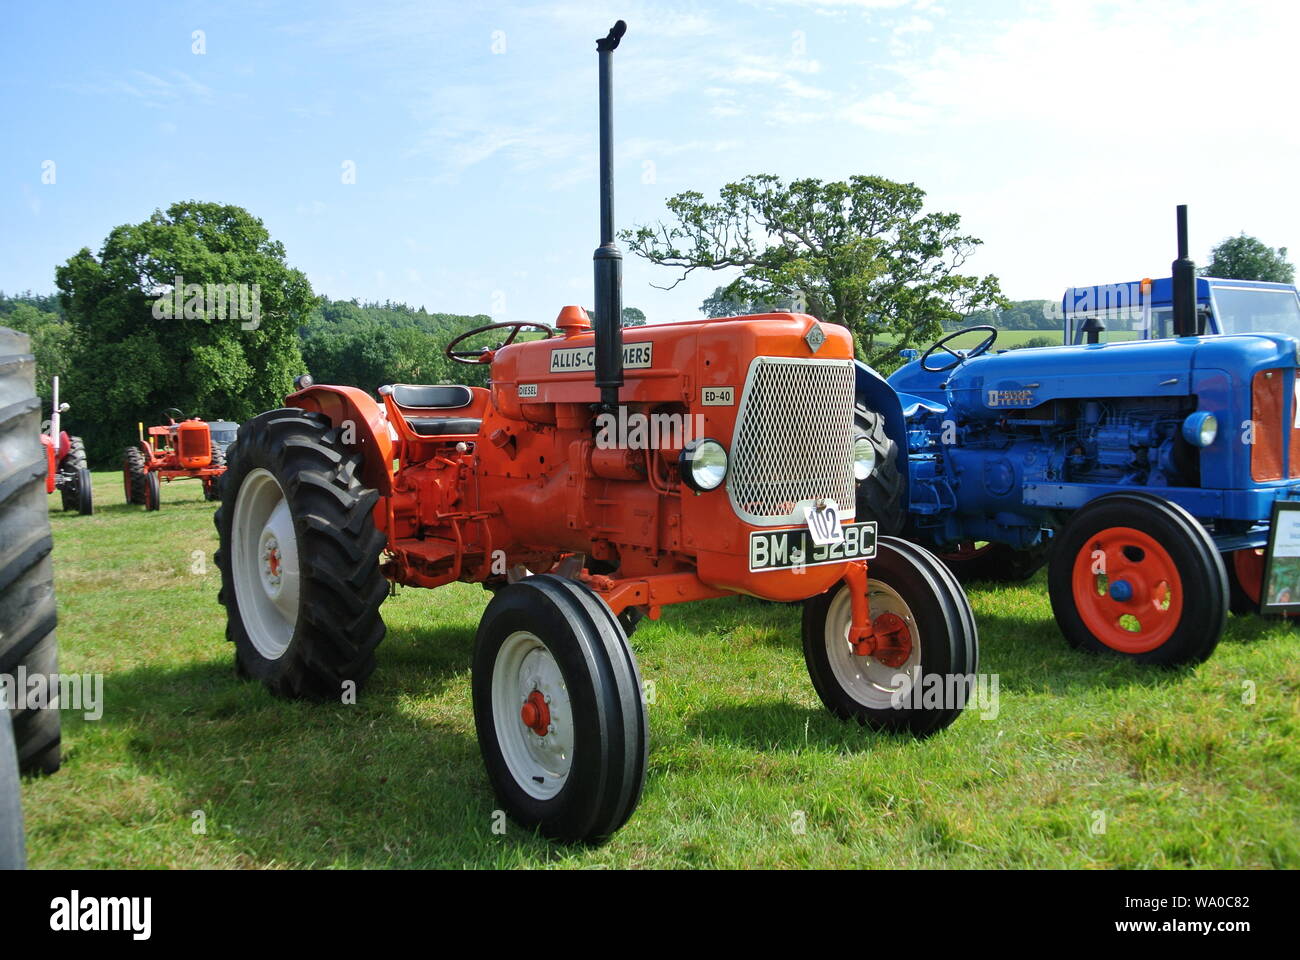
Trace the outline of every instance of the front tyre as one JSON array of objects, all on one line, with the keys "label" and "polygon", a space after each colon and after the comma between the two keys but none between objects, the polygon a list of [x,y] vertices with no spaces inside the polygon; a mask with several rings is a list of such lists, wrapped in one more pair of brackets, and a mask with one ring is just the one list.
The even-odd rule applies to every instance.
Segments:
[{"label": "front tyre", "polygon": [[160,510],[160,480],[158,471],[150,471],[145,478],[144,489],[144,504],[147,512]]},{"label": "front tyre", "polygon": [[1079,510],[1066,526],[1050,561],[1048,579],[1052,608],[1067,643],[1088,652],[1119,655],[1140,663],[1172,666],[1202,662],[1213,652],[1225,625],[1230,590],[1223,560],[1206,530],[1182,507],[1144,492],[1104,495]]},{"label": "front tyre", "polygon": [[360,686],[374,669],[374,651],[386,632],[379,610],[388,588],[377,563],[386,539],[373,524],[372,513],[380,495],[360,482],[363,454],[344,445],[325,416],[290,407],[263,414],[240,427],[238,451],[224,475],[222,504],[213,517],[221,544],[215,558],[223,577],[219,601],[227,607],[227,639],[234,642],[238,672],[259,679],[276,696],[338,699],[349,681]]},{"label": "front tyre", "polygon": [[805,659],[813,685],[825,706],[840,719],[853,719],[874,729],[905,731],[922,738],[952,724],[967,701],[978,658],[977,630],[967,598],[954,577],[935,556],[915,545],[893,537],[880,537],[876,557],[868,562],[868,605],[874,631],[881,641],[873,655],[858,655],[848,641],[851,618],[850,587],[844,582],[804,604],[802,630]]},{"label": "front tyre", "polygon": [[599,841],[623,826],[639,802],[647,763],[647,719],[636,662],[623,630],[606,604],[584,585],[548,573],[527,578],[498,590],[486,609],[476,636],[471,677],[477,738],[497,800],[515,821],[554,839],[573,842]]}]

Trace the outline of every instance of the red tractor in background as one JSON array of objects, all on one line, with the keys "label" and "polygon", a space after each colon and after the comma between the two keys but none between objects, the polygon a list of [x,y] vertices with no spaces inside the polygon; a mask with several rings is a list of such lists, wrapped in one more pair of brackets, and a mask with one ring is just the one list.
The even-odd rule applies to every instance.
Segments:
[{"label": "red tractor in background", "polygon": [[[803,647],[814,687],[832,714],[876,728],[929,736],[959,716],[977,667],[977,634],[969,603],[956,580],[934,556],[904,540],[876,536],[876,517],[856,515],[854,483],[875,468],[875,449],[855,428],[853,343],[848,329],[791,312],[621,329],[621,256],[613,240],[610,58],[625,28],[621,20],[598,45],[600,72],[601,245],[595,253],[596,321],[580,307],[564,307],[556,326],[511,321],[470,330],[445,347],[450,360],[491,366],[490,387],[396,384],[380,387],[381,403],[360,389],[299,381],[284,406],[241,425],[216,517],[222,601],[238,670],[278,695],[338,701],[369,677],[385,630],[379,609],[392,583],[431,588],[458,581],[480,583],[494,594],[479,623],[472,660],[472,696],[478,739],[490,781],[507,814],[553,838],[581,841],[606,837],[626,822],[639,800],[647,764],[648,724],[641,679],[628,635],[642,615],[656,620],[668,604],[740,594],[778,601],[803,601]],[[466,349],[470,340],[495,329],[510,331],[495,348]],[[634,443],[636,426],[657,421],[670,435]],[[952,696],[917,696],[937,683]],[[515,342],[528,326],[544,338]]]},{"label": "red tractor in background", "polygon": [[81,437],[71,437],[61,429],[61,415],[69,410],[69,405],[59,401],[59,377],[52,378],[52,401],[48,432],[40,434],[48,465],[46,485],[46,493],[60,492],[63,510],[76,510],[82,515],[93,514],[93,496],[91,476],[88,468],[84,445]]},{"label": "red tractor in background", "polygon": [[213,441],[208,424],[199,418],[184,419],[181,411],[170,407],[165,413],[169,421],[167,425],[149,427],[146,440],[144,426],[140,423],[140,441],[124,451],[123,471],[124,493],[128,504],[144,505],[150,512],[160,508],[160,481],[168,482],[193,478],[201,480],[206,501],[214,501],[220,498],[219,481],[226,470],[226,458],[221,448]]}]

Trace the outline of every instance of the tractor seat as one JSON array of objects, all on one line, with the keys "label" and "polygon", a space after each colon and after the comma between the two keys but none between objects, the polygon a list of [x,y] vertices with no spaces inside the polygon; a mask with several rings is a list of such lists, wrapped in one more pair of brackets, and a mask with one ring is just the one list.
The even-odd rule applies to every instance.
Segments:
[{"label": "tractor seat", "polygon": [[433,385],[393,384],[380,392],[391,392],[392,399],[401,410],[406,423],[415,434],[426,437],[470,435],[477,434],[482,422],[479,418],[467,417],[421,416],[424,412],[455,410],[469,407],[473,404],[474,396],[470,388],[462,385]]},{"label": "tractor seat", "polygon": [[422,436],[467,435],[477,434],[483,421],[475,418],[442,418],[420,417],[405,417],[406,422],[415,433]]},{"label": "tractor seat", "polygon": [[395,384],[391,386],[391,394],[395,403],[400,407],[410,409],[454,409],[470,405],[474,396],[468,387],[460,385],[429,385]]}]

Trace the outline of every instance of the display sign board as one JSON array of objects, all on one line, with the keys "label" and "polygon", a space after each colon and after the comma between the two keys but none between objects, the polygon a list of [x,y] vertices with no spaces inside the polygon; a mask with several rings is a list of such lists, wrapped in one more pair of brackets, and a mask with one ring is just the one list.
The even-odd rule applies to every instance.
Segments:
[{"label": "display sign board", "polygon": [[1275,501],[1272,514],[1270,535],[1265,558],[1265,572],[1260,607],[1262,613],[1300,612],[1300,501]]}]

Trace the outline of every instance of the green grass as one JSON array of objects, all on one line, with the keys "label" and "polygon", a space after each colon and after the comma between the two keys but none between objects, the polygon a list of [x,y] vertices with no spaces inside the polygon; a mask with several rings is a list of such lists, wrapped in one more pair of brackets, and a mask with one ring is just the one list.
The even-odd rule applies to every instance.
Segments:
[{"label": "green grass", "polygon": [[[642,804],[627,827],[603,847],[566,849],[510,825],[504,836],[492,833],[494,807],[474,737],[468,674],[472,636],[487,595],[475,586],[403,591],[383,608],[389,628],[373,678],[356,706],[284,703],[234,676],[211,554],[216,545],[211,513],[196,482],[165,485],[159,514],[123,506],[119,474],[95,474],[98,512],[89,519],[52,510],[63,670],[105,673],[106,711],[97,723],[65,714],[65,766],[56,776],[24,782],[30,859],[36,867],[404,867],[408,866],[723,867],[824,866],[965,867],[1300,867],[1299,636],[1283,622],[1235,617],[1212,660],[1190,671],[1153,671],[1070,652],[1053,625],[1042,576],[1024,586],[971,592],[982,635],[981,669],[1000,676],[1000,713],[993,719],[968,711],[951,729],[926,742],[875,734],[836,721],[822,709],[807,679],[800,650],[798,608],[731,599],[667,609],[659,623],[644,623],[634,638],[644,676],[655,681],[650,768]],[[194,811],[203,811],[207,833],[193,832]],[[1100,810],[1106,815],[1105,833],[1091,832]],[[1248,680],[1257,701],[1242,703]]]}]

